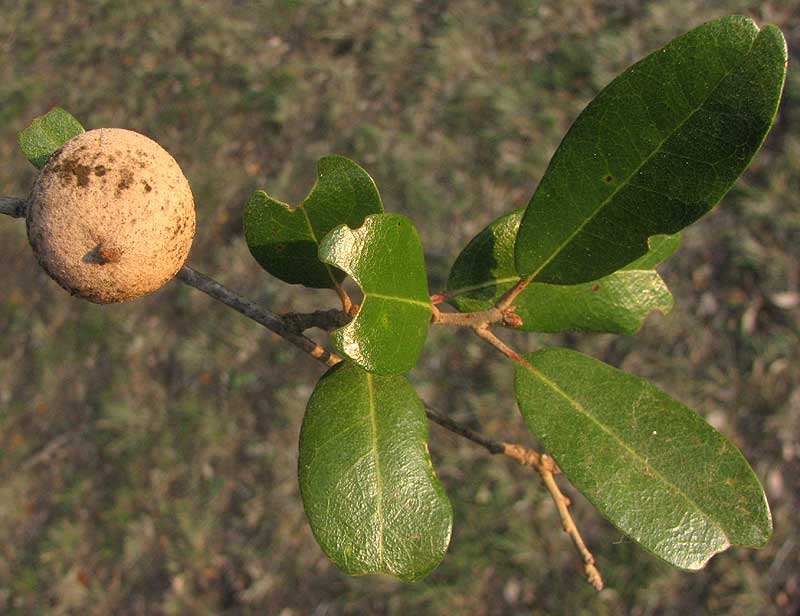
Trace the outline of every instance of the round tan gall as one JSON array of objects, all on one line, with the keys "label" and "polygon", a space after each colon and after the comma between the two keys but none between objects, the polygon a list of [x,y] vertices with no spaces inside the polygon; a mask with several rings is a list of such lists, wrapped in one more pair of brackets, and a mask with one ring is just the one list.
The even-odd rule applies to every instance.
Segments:
[{"label": "round tan gall", "polygon": [[35,183],[28,203],[27,218],[28,237],[39,262],[52,278],[71,293],[96,303],[111,303],[127,301],[157,290],[175,275],[188,257],[195,231],[195,210],[191,189],[179,166],[169,153],[149,138],[130,130],[108,128],[93,130],[80,134],[65,144],[44,166]]}]

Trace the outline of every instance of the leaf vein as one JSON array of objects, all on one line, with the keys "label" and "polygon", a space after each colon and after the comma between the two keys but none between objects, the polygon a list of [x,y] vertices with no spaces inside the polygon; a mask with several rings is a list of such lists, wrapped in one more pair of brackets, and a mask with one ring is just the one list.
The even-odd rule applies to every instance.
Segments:
[{"label": "leaf vein", "polygon": [[370,373],[366,373],[370,415],[371,437],[371,445],[375,463],[376,483],[376,515],[378,526],[378,562],[384,565],[384,539],[383,498],[383,491],[380,461],[377,439],[377,421],[375,405],[373,382],[373,375]]},{"label": "leaf vein", "polygon": [[[696,107],[671,131],[664,138],[642,162],[639,166],[630,173],[627,178],[616,187],[595,209],[551,254],[527,279],[532,280],[542,272],[589,223],[629,184],[630,180],[650,162],[657,154],[661,153],[664,144],[681,130],[708,103],[726,78],[734,72],[738,66],[724,73],[701,103]],[[749,55],[752,44],[746,55]]]},{"label": "leaf vein", "polygon": [[698,512],[706,518],[708,522],[721,531],[729,542],[728,534],[724,528],[690,496],[683,490],[671,481],[659,471],[651,467],[647,459],[634,449],[629,446],[619,435],[602,423],[593,415],[584,408],[579,402],[558,386],[558,384],[548,378],[531,364],[527,363],[523,366],[536,378],[549,388],[566,400],[575,410],[589,419],[594,423],[604,432],[617,441],[622,448],[628,452],[636,459],[643,463],[654,476],[661,479],[665,484],[671,488]]}]

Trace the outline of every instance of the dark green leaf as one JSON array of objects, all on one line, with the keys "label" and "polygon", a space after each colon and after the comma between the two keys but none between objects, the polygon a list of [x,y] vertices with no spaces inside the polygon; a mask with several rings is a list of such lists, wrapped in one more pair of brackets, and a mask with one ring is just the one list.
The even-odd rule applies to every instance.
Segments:
[{"label": "dark green leaf", "polygon": [[516,245],[516,272],[529,279],[556,284],[575,284],[597,279],[621,268],[647,251],[647,237],[658,234],[672,234],[697,220],[720,200],[747,166],[761,145],[774,120],[783,85],[787,58],[784,37],[774,25],[760,30],[746,17],[726,17],[703,25],[678,38],[625,71],[610,84],[583,111],[559,146],[523,217]]},{"label": "dark green leaf", "polygon": [[353,230],[346,226],[339,227],[328,234],[320,245],[319,256],[322,261],[342,269],[358,283],[364,294],[359,312],[349,324],[333,332],[332,341],[337,350],[368,371],[380,374],[402,374],[414,367],[425,341],[432,310],[429,296],[424,258],[418,234],[412,222],[404,216],[391,214],[377,214],[367,217],[360,228]]},{"label": "dark green leaf", "polygon": [[327,556],[349,575],[385,573],[407,581],[418,580],[436,567],[446,552],[452,528],[452,507],[433,469],[427,447],[428,427],[422,403],[405,377],[373,375],[348,362],[334,367],[318,383],[309,401],[300,436],[299,475],[303,503],[314,535]]},{"label": "dark green leaf", "polygon": [[564,349],[548,349],[527,356],[531,367],[518,366],[516,380],[517,400],[528,427],[550,453],[570,480],[614,525],[650,551],[673,565],[687,569],[701,569],[711,556],[733,545],[760,547],[768,541],[772,530],[770,510],[758,480],[739,450],[692,411],[640,377],[632,376],[585,355]]},{"label": "dark green leaf", "polygon": [[[622,269],[599,280],[571,286],[531,283],[515,300],[516,314],[522,318],[522,330],[544,332],[585,331],[631,334],[637,331],[651,311],[669,312],[673,304],[672,296],[661,278],[653,269],[656,264],[670,256],[678,247],[680,239],[676,236],[653,236],[649,253]],[[461,293],[448,301],[464,313],[489,309],[509,289],[520,280],[514,268],[514,242],[524,209],[520,209],[497,219],[473,239],[459,256],[452,269],[447,284],[448,291]]]},{"label": "dark green leaf", "polygon": [[346,274],[320,262],[318,255],[319,241],[334,227],[344,224],[354,228],[360,226],[367,215],[384,211],[381,199],[373,180],[360,166],[346,158],[338,156],[327,156],[318,161],[318,180],[302,204],[296,208],[274,199],[263,191],[256,191],[245,206],[244,225],[246,242],[255,259],[270,273],[288,283],[296,283],[315,288],[332,288],[342,281]]},{"label": "dark green leaf", "polygon": [[83,126],[71,115],[63,109],[55,107],[46,114],[33,120],[30,125],[19,133],[18,140],[23,153],[33,165],[41,169],[53,154],[59,150],[66,142],[84,131]]}]

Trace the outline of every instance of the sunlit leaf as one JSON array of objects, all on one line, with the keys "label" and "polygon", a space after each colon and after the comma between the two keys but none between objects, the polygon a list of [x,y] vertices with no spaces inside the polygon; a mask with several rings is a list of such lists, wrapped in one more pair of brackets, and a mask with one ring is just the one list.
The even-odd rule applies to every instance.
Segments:
[{"label": "sunlit leaf", "polygon": [[371,374],[348,362],[334,367],[318,383],[309,401],[300,436],[299,477],[304,507],[315,537],[327,556],[347,574],[385,573],[409,582],[421,578],[437,566],[447,550],[452,526],[452,507],[433,469],[427,447],[428,427],[423,406],[409,382],[403,376],[382,376]]},{"label": "sunlit leaf", "polygon": [[786,44],[778,27],[766,26],[760,31],[750,18],[733,16],[707,23],[680,37],[628,69],[603,90],[579,116],[554,155],[522,219],[516,244],[516,270],[523,277],[554,284],[577,284],[605,276],[644,254],[648,249],[647,240],[651,235],[676,233],[708,212],[727,192],[757,152],[773,122],[783,87],[787,59]]},{"label": "sunlit leaf", "polygon": [[404,216],[392,214],[378,214],[367,217],[361,227],[355,230],[345,226],[337,227],[325,237],[320,245],[319,256],[321,260],[342,270],[351,276],[362,289],[364,296],[358,313],[349,324],[333,332],[331,339],[337,350],[368,371],[380,374],[402,374],[414,367],[425,341],[432,310],[430,301],[423,253],[418,234],[412,222]]},{"label": "sunlit leaf", "polygon": [[571,481],[613,524],[648,550],[672,564],[685,569],[701,569],[713,555],[733,545],[762,547],[772,532],[771,514],[761,484],[738,449],[694,412],[643,379],[628,374],[582,354],[564,349],[548,349],[528,355],[529,366],[517,366],[516,398],[527,425]]},{"label": "sunlit leaf", "polygon": [[[646,255],[618,271],[598,280],[571,286],[532,283],[515,299],[516,313],[522,320],[521,330],[547,332],[584,331],[632,334],[640,328],[648,314],[654,310],[667,313],[673,305],[673,299],[663,280],[653,268],[677,249],[680,240],[678,234],[671,236],[654,236],[651,240],[651,249]],[[473,312],[488,309],[520,280],[514,265],[514,243],[523,211],[519,209],[496,220],[474,238],[460,254],[451,271],[447,285],[448,291],[459,294],[448,301],[463,312]]]}]

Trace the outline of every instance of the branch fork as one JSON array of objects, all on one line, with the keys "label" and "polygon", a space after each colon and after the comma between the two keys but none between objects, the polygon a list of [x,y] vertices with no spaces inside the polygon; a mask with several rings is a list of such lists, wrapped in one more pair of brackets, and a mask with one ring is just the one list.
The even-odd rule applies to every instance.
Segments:
[{"label": "branch fork", "polygon": [[508,327],[516,328],[521,327],[523,323],[521,318],[515,312],[517,306],[511,306],[504,308],[494,307],[484,311],[459,313],[461,312],[443,312],[437,308],[434,302],[431,323],[458,327],[479,328],[485,327],[493,323],[501,323]]}]

